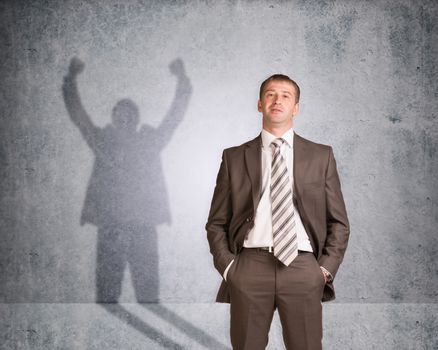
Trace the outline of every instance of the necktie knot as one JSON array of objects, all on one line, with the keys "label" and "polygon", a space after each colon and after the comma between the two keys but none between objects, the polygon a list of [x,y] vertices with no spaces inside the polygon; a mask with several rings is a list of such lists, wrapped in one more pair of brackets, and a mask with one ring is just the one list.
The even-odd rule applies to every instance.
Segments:
[{"label": "necktie knot", "polygon": [[271,146],[272,146],[274,150],[281,147],[285,141],[283,138],[277,138],[271,142]]}]

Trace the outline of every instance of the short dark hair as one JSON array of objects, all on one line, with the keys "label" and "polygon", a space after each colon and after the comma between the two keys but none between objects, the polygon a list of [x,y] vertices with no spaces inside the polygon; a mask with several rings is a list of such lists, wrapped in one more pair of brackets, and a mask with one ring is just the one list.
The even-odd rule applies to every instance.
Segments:
[{"label": "short dark hair", "polygon": [[296,96],[296,103],[298,103],[300,98],[300,89],[297,83],[286,75],[280,74],[274,74],[266,79],[261,85],[260,87],[259,96],[260,100],[262,99],[262,95],[264,91],[264,89],[267,84],[272,81],[284,81],[289,83],[292,84],[295,90]]}]

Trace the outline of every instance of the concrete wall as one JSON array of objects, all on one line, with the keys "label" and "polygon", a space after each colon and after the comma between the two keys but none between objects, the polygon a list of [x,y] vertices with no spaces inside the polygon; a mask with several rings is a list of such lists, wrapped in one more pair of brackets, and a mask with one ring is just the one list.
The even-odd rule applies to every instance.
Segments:
[{"label": "concrete wall", "polygon": [[[354,328],[354,304],[362,323],[376,326],[373,316],[368,317],[362,304],[376,304],[396,307],[381,323],[397,336],[413,325],[417,326],[420,348],[438,348],[436,336],[437,321],[428,314],[436,308],[438,294],[437,189],[438,34],[436,22],[438,7],[435,1],[242,1],[212,2],[112,1],[3,1],[0,5],[1,28],[0,49],[1,68],[0,191],[0,302],[10,315],[19,314],[21,318],[2,317],[7,348],[32,348],[32,338],[21,345],[17,331],[27,312],[14,313],[16,303],[29,304],[29,310],[41,310],[37,303],[147,302],[174,305],[189,303],[186,313],[196,318],[199,303],[212,303],[221,279],[212,266],[204,229],[222,149],[245,142],[260,132],[261,119],[256,107],[259,83],[277,71],[290,75],[302,88],[301,114],[295,120],[295,132],[314,141],[333,145],[351,225],[350,245],[336,281],[337,299],[330,310],[326,334],[338,350],[352,348],[340,340],[349,334],[370,345],[366,332],[335,334],[329,331],[339,317],[353,320],[345,326]],[[112,116],[117,104],[120,118],[135,118],[138,109],[139,124],[133,134],[124,134]],[[49,314],[28,311],[35,329]],[[70,71],[79,73],[63,85],[73,58],[77,58]],[[419,317],[408,310],[423,304]],[[384,336],[368,334],[378,345]]]}]

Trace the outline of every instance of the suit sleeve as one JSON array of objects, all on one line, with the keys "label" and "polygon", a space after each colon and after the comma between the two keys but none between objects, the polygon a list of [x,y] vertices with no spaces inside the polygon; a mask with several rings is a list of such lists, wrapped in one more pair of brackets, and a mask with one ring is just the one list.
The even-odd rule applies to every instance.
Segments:
[{"label": "suit sleeve", "polygon": [[222,155],[222,160],[217,177],[216,184],[211,204],[208,220],[206,226],[207,236],[212,256],[213,254],[214,266],[222,276],[229,263],[234,259],[234,254],[230,251],[228,243],[228,230],[232,214],[231,195],[228,167],[226,157],[226,152],[224,151]]},{"label": "suit sleeve", "polygon": [[328,164],[326,174],[325,192],[326,198],[326,211],[327,233],[325,244],[322,250],[322,255],[319,260],[319,264],[328,270],[334,277],[343,259],[348,242],[350,230],[349,223],[340,184],[339,178],[336,167],[336,163],[331,146],[330,146]]}]

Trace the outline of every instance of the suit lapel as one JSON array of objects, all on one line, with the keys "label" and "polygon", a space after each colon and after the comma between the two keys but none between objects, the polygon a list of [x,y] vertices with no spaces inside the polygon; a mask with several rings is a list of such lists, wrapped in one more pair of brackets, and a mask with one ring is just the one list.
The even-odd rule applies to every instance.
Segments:
[{"label": "suit lapel", "polygon": [[[245,151],[245,161],[252,188],[252,196],[254,207],[254,213],[256,210],[260,201],[262,180],[261,163],[261,145],[262,143],[261,134],[247,143]],[[294,175],[293,190],[299,204],[300,208],[302,208],[301,196],[302,190],[301,183],[302,185],[303,177],[302,170],[306,161],[305,154],[305,144],[300,136],[294,133],[293,144],[293,150],[294,154],[293,159],[293,171]]]},{"label": "suit lapel", "polygon": [[[245,155],[245,161],[248,174],[251,182],[252,192],[252,197],[254,209],[254,214],[256,211],[260,200],[262,183],[261,158],[261,147],[262,143],[261,134],[254,139],[250,141],[246,144]],[[294,133],[293,144],[293,150],[294,154],[293,159],[293,171],[294,175],[293,190],[294,196],[296,197],[298,209],[304,220],[302,221],[307,221],[302,202],[302,184],[304,180],[304,176],[303,169],[306,169],[306,144],[300,136]]]},{"label": "suit lapel", "polygon": [[296,199],[296,203],[302,222],[310,240],[312,247],[314,252],[318,252],[317,251],[316,241],[313,235],[314,230],[312,229],[310,221],[304,208],[303,201],[303,185],[305,178],[305,173],[308,168],[308,161],[309,163],[307,148],[305,141],[298,135],[294,133],[294,137],[293,144],[294,144],[293,151],[294,155],[293,160],[293,164],[294,182],[293,187],[294,195]]},{"label": "suit lapel", "polygon": [[305,145],[301,137],[294,132],[293,145],[293,175],[294,179],[293,188],[294,193],[299,200],[301,192],[301,186],[303,178],[302,170],[304,169],[303,165],[306,161],[305,154]]},{"label": "suit lapel", "polygon": [[261,145],[262,141],[261,138],[261,134],[254,139],[248,142],[245,151],[245,160],[246,166],[251,183],[252,191],[252,197],[254,208],[254,214],[256,211],[260,200],[261,192],[262,177],[261,168]]}]

